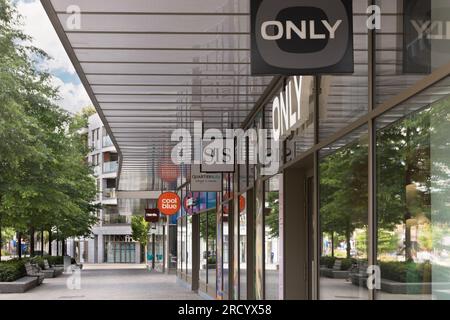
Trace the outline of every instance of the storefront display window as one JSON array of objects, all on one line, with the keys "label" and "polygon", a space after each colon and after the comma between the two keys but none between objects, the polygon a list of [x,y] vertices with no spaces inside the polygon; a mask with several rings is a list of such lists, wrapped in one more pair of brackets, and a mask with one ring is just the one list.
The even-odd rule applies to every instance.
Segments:
[{"label": "storefront display window", "polygon": [[[385,126],[385,118],[390,116],[389,112],[377,121],[377,178],[377,243],[378,263],[381,274],[381,290],[377,291],[376,299],[449,299],[446,293],[450,288],[450,259],[448,253],[450,249],[450,218],[448,214],[448,198],[450,191],[449,177],[450,159],[450,137],[449,133],[450,123],[450,99],[446,98],[409,115],[389,125]],[[402,290],[394,290],[395,286]],[[391,113],[396,114],[395,108]]]},{"label": "storefront display window", "polygon": [[187,216],[186,219],[186,256],[185,254],[186,260],[186,274],[188,275],[192,275],[192,216]]},{"label": "storefront display window", "polygon": [[199,219],[200,227],[199,225],[200,235],[200,254],[199,259],[200,257],[199,270],[199,278],[200,284],[205,285],[207,284],[207,280],[208,262],[207,264],[208,256],[207,236],[208,228],[208,213],[204,212],[199,215]]},{"label": "storefront display window", "polygon": [[216,220],[217,215],[216,210],[211,210],[213,211],[208,211],[207,216],[207,242],[208,240],[207,247],[208,247],[207,254],[207,261],[208,265],[207,270],[208,292],[213,292],[215,297],[216,289],[216,278],[217,256],[217,218]]},{"label": "storefront display window", "polygon": [[367,276],[368,258],[368,144],[367,127],[364,126],[322,151],[319,167],[320,204],[319,208],[320,230],[320,299],[329,300],[360,300],[369,298],[368,288],[361,284],[365,281],[359,277],[362,274]]},{"label": "storefront display window", "polygon": [[[243,206],[243,210],[239,214],[239,271],[239,299],[243,300],[247,299],[247,213],[246,206]],[[242,196],[245,204],[247,199],[245,192]]]},{"label": "storefront display window", "polygon": [[275,176],[265,182],[265,194],[264,217],[265,228],[264,229],[264,255],[265,299],[271,300],[275,300],[279,299],[279,281],[280,263],[279,259],[280,255],[279,240],[279,223],[280,195],[279,176]]}]

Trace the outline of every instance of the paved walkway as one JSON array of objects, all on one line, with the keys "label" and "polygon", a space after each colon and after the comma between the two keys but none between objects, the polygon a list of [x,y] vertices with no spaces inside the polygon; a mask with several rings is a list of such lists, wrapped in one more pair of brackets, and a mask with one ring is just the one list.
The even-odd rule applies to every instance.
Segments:
[{"label": "paved walkway", "polygon": [[45,300],[196,300],[201,298],[196,294],[190,291],[186,288],[176,282],[176,276],[150,272],[147,272],[144,265],[103,265],[85,265],[81,273],[81,290],[71,290],[67,288],[68,275],[63,275],[57,278],[51,279],[45,279],[42,285],[23,294],[0,294],[0,300],[26,300],[30,299]]}]

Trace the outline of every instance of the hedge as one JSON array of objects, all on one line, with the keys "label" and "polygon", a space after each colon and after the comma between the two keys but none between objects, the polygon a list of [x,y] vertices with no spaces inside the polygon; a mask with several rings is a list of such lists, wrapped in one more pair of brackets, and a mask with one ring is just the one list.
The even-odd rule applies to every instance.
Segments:
[{"label": "hedge", "polygon": [[383,279],[405,283],[410,283],[431,282],[432,269],[432,265],[428,262],[424,263],[404,262],[380,262],[379,265],[380,265],[381,273]]},{"label": "hedge", "polygon": [[40,268],[44,268],[44,260],[47,259],[50,265],[60,264],[64,264],[64,257],[60,256],[47,256],[41,257],[37,256],[37,257],[18,259],[9,260],[9,261],[0,262],[0,282],[12,282],[26,275],[25,263],[30,262],[33,264],[38,264]]},{"label": "hedge", "polygon": [[331,269],[333,268],[336,261],[337,260],[341,261],[341,271],[345,271],[350,269],[354,263],[357,263],[357,260],[353,258],[339,259],[335,257],[329,256],[322,256],[320,259],[320,265]]},{"label": "hedge", "polygon": [[327,268],[333,268],[334,264],[336,260],[336,257],[328,256],[323,256],[321,257],[320,258],[320,264],[321,266],[325,266]]},{"label": "hedge", "polygon": [[25,265],[26,261],[25,259],[23,260],[11,260],[3,262],[0,263],[0,282],[11,282],[25,276],[26,274]]}]

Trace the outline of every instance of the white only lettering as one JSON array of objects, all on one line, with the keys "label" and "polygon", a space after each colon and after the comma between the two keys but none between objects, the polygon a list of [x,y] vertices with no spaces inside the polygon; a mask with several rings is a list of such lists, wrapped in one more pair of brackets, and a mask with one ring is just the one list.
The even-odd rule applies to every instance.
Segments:
[{"label": "white only lettering", "polygon": [[[284,91],[279,94],[273,101],[272,117],[273,125],[273,132],[274,140],[279,141],[288,131],[295,129],[301,120],[301,107],[302,85],[302,76],[294,76],[287,84]],[[293,100],[294,95],[295,99]]]},{"label": "white only lettering", "polygon": [[410,22],[416,31],[418,35],[418,39],[443,40],[450,40],[450,21],[431,21],[411,20]]},{"label": "white only lettering", "polygon": [[[302,20],[297,24],[290,20],[287,20],[285,27],[281,21],[267,21],[262,23],[261,28],[261,34],[263,39],[271,41],[281,40],[284,37],[290,41],[295,33],[301,40],[309,39],[316,40],[327,39],[327,34],[323,33],[317,33],[316,30],[318,30],[317,22],[313,20],[310,21]],[[321,20],[320,22],[327,31],[328,33],[329,39],[335,39],[337,30],[342,25],[342,20],[337,20],[334,24],[330,24],[327,20]]]}]

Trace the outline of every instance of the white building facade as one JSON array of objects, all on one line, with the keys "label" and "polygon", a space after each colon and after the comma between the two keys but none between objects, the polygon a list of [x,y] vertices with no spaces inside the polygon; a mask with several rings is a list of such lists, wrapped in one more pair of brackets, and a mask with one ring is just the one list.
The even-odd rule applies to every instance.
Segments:
[{"label": "white building facade", "polygon": [[131,216],[120,214],[117,199],[118,154],[98,114],[95,114],[89,117],[88,132],[88,144],[90,151],[87,157],[88,162],[94,167],[94,175],[96,179],[97,187],[97,192],[96,203],[101,204],[102,208],[98,210],[97,215],[99,222],[92,228],[92,237],[81,239],[72,239],[67,241],[67,252],[79,262],[92,264],[103,263],[140,263],[142,259],[140,247],[139,243],[132,240],[131,233]]}]

